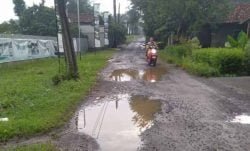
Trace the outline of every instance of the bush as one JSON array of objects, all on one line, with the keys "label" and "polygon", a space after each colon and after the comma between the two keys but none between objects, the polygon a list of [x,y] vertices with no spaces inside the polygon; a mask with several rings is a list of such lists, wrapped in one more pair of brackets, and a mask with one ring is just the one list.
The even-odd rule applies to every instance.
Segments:
[{"label": "bush", "polygon": [[192,60],[194,60],[196,62],[203,63],[201,62],[206,63],[213,67],[218,68],[222,74],[238,74],[242,71],[244,59],[244,52],[240,49],[220,48],[208,48],[206,49],[198,49],[193,51],[192,56]]},{"label": "bush", "polygon": [[212,67],[207,63],[192,62],[191,59],[186,59],[183,61],[183,65],[182,65],[184,69],[186,69],[190,72],[196,75],[203,76],[207,77],[216,76],[220,75],[219,70],[216,68]]},{"label": "bush", "polygon": [[244,50],[248,42],[248,36],[245,32],[241,31],[238,35],[237,39],[232,38],[234,37],[229,36],[227,37],[228,43],[229,41],[231,47],[236,48],[242,48],[240,49]]},{"label": "bush", "polygon": [[192,47],[188,44],[182,44],[184,45],[179,45],[169,46],[166,48],[166,52],[170,55],[180,58],[182,58],[188,56],[192,53]]},{"label": "bush", "polygon": [[244,66],[245,71],[247,75],[250,75],[250,40],[249,40],[245,50]]}]

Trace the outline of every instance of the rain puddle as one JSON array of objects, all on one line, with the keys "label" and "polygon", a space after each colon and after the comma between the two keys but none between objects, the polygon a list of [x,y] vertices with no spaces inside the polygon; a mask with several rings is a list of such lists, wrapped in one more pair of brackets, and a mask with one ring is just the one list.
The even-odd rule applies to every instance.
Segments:
[{"label": "rain puddle", "polygon": [[117,95],[111,98],[103,100],[103,102],[96,105],[87,107],[79,111],[78,120],[78,126],[77,128],[80,133],[84,133],[89,135],[97,140],[100,145],[101,150],[106,151],[117,151],[115,150],[130,151],[137,150],[142,143],[140,138],[140,134],[147,129],[149,129],[153,124],[154,114],[161,110],[161,106],[160,101],[156,100],[150,100],[146,97],[142,96],[131,96],[127,94]]},{"label": "rain puddle", "polygon": [[155,82],[160,81],[163,75],[165,75],[167,72],[166,68],[162,67],[155,67],[153,68],[149,68],[145,70],[141,70],[125,69],[120,69],[113,71],[114,72],[110,75],[110,79],[114,81],[121,82],[123,82],[135,80],[142,80],[154,83]]},{"label": "rain puddle", "polygon": [[246,114],[244,114],[240,115],[235,116],[235,118],[229,122],[235,123],[246,124],[250,124],[250,116]]}]

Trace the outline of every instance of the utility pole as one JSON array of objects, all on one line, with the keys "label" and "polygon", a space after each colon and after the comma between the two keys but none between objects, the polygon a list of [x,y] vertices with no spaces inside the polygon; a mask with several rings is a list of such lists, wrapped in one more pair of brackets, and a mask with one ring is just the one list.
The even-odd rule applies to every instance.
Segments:
[{"label": "utility pole", "polygon": [[77,6],[78,20],[78,35],[79,33],[78,37],[79,35],[78,40],[78,46],[80,57],[80,61],[81,59],[81,39],[80,41],[81,35],[80,21],[80,4],[79,0],[77,0]]},{"label": "utility pole", "polygon": [[[114,9],[113,7],[114,11],[114,21],[115,25],[117,22],[116,9],[116,0],[113,0],[113,3],[114,7],[113,5]],[[113,37],[114,37],[114,41],[113,46],[115,49],[117,46],[116,33],[116,32],[115,30]]]},{"label": "utility pole", "polygon": [[113,5],[114,9],[113,7],[114,11],[114,20],[116,24],[116,17],[117,19],[116,12],[116,0],[113,0],[113,3],[114,7]]},{"label": "utility pole", "polygon": [[121,18],[120,13],[120,4],[119,2],[118,11],[118,23],[120,23],[120,16]]}]

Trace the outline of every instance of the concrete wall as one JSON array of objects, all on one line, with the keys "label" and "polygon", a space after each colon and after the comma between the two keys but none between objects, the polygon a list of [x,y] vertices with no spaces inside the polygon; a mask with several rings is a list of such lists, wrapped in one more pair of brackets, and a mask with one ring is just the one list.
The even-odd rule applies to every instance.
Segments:
[{"label": "concrete wall", "polygon": [[90,25],[81,25],[81,31],[83,34],[88,36],[88,44],[89,48],[94,48],[95,46],[94,30],[94,26]]},{"label": "concrete wall", "polygon": [[[81,38],[80,41],[81,45],[80,50],[81,48],[81,52],[87,52],[89,47],[88,46],[88,39],[86,38]],[[77,51],[78,53],[79,49],[79,38],[75,38],[73,39],[74,41],[74,47],[75,51]]]},{"label": "concrete wall", "polygon": [[0,38],[6,38],[21,39],[31,39],[46,40],[53,40],[57,42],[57,37],[43,36],[39,36],[27,35],[13,34],[0,34]]},{"label": "concrete wall", "polygon": [[104,26],[100,26],[100,30],[99,34],[100,38],[101,47],[105,47],[105,37]]}]

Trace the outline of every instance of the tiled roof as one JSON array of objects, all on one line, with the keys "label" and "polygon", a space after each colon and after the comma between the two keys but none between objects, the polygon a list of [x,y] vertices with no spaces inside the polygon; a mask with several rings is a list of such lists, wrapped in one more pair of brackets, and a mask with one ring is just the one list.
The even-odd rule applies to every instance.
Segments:
[{"label": "tiled roof", "polygon": [[242,23],[250,19],[250,3],[242,3],[244,4],[240,4],[236,6],[234,10],[230,15],[227,22],[231,23],[236,22]]},{"label": "tiled roof", "polygon": [[[80,21],[81,23],[90,24],[94,22],[94,18],[93,14],[80,14]],[[78,18],[77,14],[70,14],[68,15],[70,22],[77,23],[78,22]]]}]

